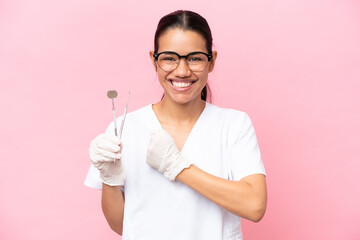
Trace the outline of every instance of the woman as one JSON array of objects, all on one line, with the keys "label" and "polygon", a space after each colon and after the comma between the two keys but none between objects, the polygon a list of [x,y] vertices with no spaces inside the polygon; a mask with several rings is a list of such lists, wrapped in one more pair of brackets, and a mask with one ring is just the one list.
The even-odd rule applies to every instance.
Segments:
[{"label": "woman", "polygon": [[127,115],[122,141],[113,135],[113,125],[109,126],[105,134],[101,134],[91,142],[89,153],[92,164],[85,184],[92,187],[102,188],[102,206],[104,214],[111,228],[126,239],[207,239],[242,239],[240,217],[256,222],[260,221],[265,212],[267,198],[264,167],[262,163],[254,129],[248,116],[244,112],[220,108],[206,102],[208,74],[213,70],[217,55],[217,51],[212,51],[212,38],[210,29],[205,19],[196,13],[189,11],[177,11],[164,16],[160,21],[155,35],[154,50],[149,53],[160,83],[164,90],[164,95],[160,102],[145,107]]}]

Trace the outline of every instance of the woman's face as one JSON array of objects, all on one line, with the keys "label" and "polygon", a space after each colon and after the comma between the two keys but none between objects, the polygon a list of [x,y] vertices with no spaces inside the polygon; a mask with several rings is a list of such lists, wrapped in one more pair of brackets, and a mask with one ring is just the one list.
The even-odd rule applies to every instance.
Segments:
[{"label": "woman's face", "polygon": [[[152,55],[154,53],[150,51],[150,56],[152,59],[158,75],[159,81],[164,90],[164,100],[171,100],[177,103],[184,104],[194,101],[201,101],[201,90],[205,87],[208,77],[208,73],[212,71],[216,57],[216,52],[213,52],[213,59],[209,62],[204,70],[200,72],[194,72],[189,69],[185,58],[181,58],[179,64],[176,69],[170,72],[166,72],[159,67]],[[189,53],[198,51],[208,53],[206,47],[206,41],[201,35],[196,32],[189,30],[183,30],[176,28],[167,31],[158,38],[159,46],[158,53],[165,51],[170,51],[178,53],[180,55],[186,55]]]}]

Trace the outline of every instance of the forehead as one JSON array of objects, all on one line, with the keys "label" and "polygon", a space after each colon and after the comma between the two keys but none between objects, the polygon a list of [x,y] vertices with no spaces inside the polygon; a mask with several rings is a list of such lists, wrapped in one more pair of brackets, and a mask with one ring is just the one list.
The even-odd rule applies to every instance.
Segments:
[{"label": "forehead", "polygon": [[190,30],[184,30],[177,28],[173,28],[175,29],[170,29],[160,36],[158,41],[159,45],[158,52],[167,51],[172,51],[176,52],[180,54],[186,54],[190,52],[197,51],[207,52],[206,47],[206,42],[202,35],[194,31]]}]

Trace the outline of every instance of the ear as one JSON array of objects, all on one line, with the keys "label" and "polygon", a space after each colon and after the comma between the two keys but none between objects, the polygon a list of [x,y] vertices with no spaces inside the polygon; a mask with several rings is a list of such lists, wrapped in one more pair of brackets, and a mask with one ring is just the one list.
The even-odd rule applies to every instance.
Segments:
[{"label": "ear", "polygon": [[213,71],[215,64],[215,62],[217,58],[217,51],[213,51],[212,55],[213,55],[212,59],[210,61],[209,69],[209,73]]},{"label": "ear", "polygon": [[157,70],[157,66],[155,58],[153,56],[154,51],[149,51],[149,56],[152,62],[155,69],[156,72]]}]

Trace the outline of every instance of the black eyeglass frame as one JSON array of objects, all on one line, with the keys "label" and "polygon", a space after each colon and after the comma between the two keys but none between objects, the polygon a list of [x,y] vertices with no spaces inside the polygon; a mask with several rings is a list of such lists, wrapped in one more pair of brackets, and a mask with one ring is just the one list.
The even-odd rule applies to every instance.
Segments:
[{"label": "black eyeglass frame", "polygon": [[[210,54],[205,53],[200,51],[190,52],[189,54],[185,55],[181,55],[175,52],[171,51],[165,51],[158,53],[154,52],[153,55],[155,61],[158,61],[158,57],[162,54],[174,54],[178,56],[180,62],[181,58],[185,58],[185,60],[187,60],[188,57],[193,54],[202,54],[208,57],[208,63],[212,58],[213,57],[212,53]],[[164,71],[169,72],[173,71],[174,70],[168,71],[163,69]],[[189,63],[186,61],[188,66],[190,69]],[[177,67],[179,63],[178,61],[177,65]],[[160,66],[160,65],[158,66],[162,69]],[[196,72],[200,72],[202,71],[198,71]],[[175,67],[174,71],[176,69]],[[192,71],[194,71],[193,69]]]},{"label": "black eyeglass frame", "polygon": [[168,53],[169,54],[174,54],[178,56],[180,61],[181,58],[183,58],[187,59],[190,55],[195,54],[203,54],[207,56],[209,62],[212,59],[213,55],[211,54],[209,54],[199,51],[192,52],[186,55],[181,55],[175,52],[171,51],[165,51],[158,53],[155,52],[154,51],[153,56],[157,62],[159,56],[162,54]]}]

